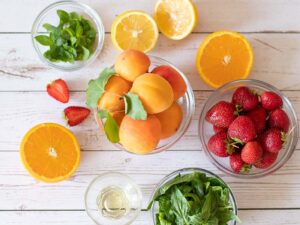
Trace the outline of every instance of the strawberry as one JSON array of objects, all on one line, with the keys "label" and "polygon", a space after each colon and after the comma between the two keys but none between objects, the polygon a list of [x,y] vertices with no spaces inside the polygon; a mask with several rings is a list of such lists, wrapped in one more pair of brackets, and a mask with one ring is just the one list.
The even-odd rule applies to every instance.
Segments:
[{"label": "strawberry", "polygon": [[289,120],[288,116],[287,116],[286,112],[281,109],[275,109],[275,110],[271,112],[269,117],[268,124],[270,128],[277,128],[285,132],[286,133],[288,132],[290,123]]},{"label": "strawberry", "polygon": [[68,106],[64,111],[64,115],[67,121],[68,125],[73,126],[75,126],[79,124],[85,120],[88,116],[90,114],[90,110],[88,108],[76,106]]},{"label": "strawberry", "polygon": [[227,132],[227,129],[225,128],[214,126],[213,125],[213,129],[215,133],[218,133],[224,131],[222,132]]},{"label": "strawberry", "polygon": [[47,85],[47,91],[49,95],[58,101],[62,102],[63,103],[67,103],[69,100],[69,89],[65,81],[61,79],[58,79],[54,81]]},{"label": "strawberry", "polygon": [[276,128],[271,128],[263,133],[258,139],[259,142],[264,150],[273,153],[278,153],[281,149],[285,139],[285,133]]},{"label": "strawberry", "polygon": [[254,109],[258,105],[259,99],[258,101],[258,96],[255,94],[247,87],[242,86],[242,87],[237,88],[233,94],[232,99],[232,103],[236,105],[240,105],[244,111],[249,111]]},{"label": "strawberry", "polygon": [[260,106],[258,106],[258,107],[251,111],[247,113],[247,116],[253,121],[256,131],[257,135],[258,134],[265,130],[266,124],[267,114],[265,109]]},{"label": "strawberry", "polygon": [[267,151],[264,151],[263,155],[260,161],[257,162],[253,165],[257,168],[264,169],[268,168],[276,161],[278,154],[279,153],[271,153]]},{"label": "strawberry", "polygon": [[231,167],[235,173],[245,172],[249,172],[250,168],[251,170],[251,165],[244,163],[241,157],[241,154],[239,153],[233,153],[233,154],[229,156],[230,164]]},{"label": "strawberry", "polygon": [[211,152],[220,157],[225,157],[229,156],[228,152],[227,139],[227,133],[223,131],[220,132],[214,135],[209,139],[208,144],[208,148]]},{"label": "strawberry", "polygon": [[260,144],[256,141],[252,141],[247,143],[246,144],[243,148],[241,152],[241,157],[244,162],[248,164],[253,164],[259,161],[261,158],[263,154],[263,150]]},{"label": "strawberry", "polygon": [[239,116],[231,123],[228,129],[228,136],[233,139],[235,140],[237,139],[241,141],[246,143],[252,140],[256,137],[256,130],[254,124],[250,118],[246,116]]},{"label": "strawberry", "polygon": [[207,113],[205,119],[206,117],[206,120],[214,125],[219,127],[228,128],[231,123],[236,117],[235,112],[235,108],[233,104],[225,101],[220,101],[211,108]]},{"label": "strawberry", "polygon": [[266,91],[262,93],[261,98],[261,103],[263,107],[264,108],[268,110],[275,110],[276,108],[280,108],[283,104],[283,102],[280,96],[277,94],[273,92],[269,91]]}]

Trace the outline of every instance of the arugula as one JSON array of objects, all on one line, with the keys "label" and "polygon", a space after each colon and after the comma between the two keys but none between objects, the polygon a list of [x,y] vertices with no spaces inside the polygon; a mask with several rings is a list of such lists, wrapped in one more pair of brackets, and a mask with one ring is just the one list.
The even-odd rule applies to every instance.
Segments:
[{"label": "arugula", "polygon": [[98,115],[101,119],[105,119],[104,126],[104,130],[107,137],[112,143],[118,143],[119,141],[119,126],[117,122],[115,120],[107,110],[100,110],[98,111]]},{"label": "arugula", "polygon": [[60,21],[58,26],[56,26],[46,23],[42,26],[48,31],[48,35],[39,35],[35,36],[36,41],[42,45],[49,46],[49,49],[44,53],[44,57],[53,62],[68,62],[72,63],[75,61],[83,61],[88,59],[92,55],[94,51],[93,46],[95,42],[96,38],[96,31],[91,22],[74,12],[69,13],[63,10],[57,10],[57,14],[59,17]]},{"label": "arugula", "polygon": [[140,100],[138,95],[131,92],[129,92],[124,96],[125,100],[125,113],[133,119],[140,120],[146,120],[147,118],[147,113],[144,108],[141,101]]},{"label": "arugula", "polygon": [[155,194],[148,207],[148,211],[152,207],[154,202],[158,202],[159,209],[156,215],[156,224],[161,225],[227,225],[228,222],[232,220],[239,221],[239,219],[234,212],[229,197],[230,192],[228,187],[224,182],[217,178],[205,176],[206,174],[198,172],[194,172],[189,174],[179,175],[162,186]]}]

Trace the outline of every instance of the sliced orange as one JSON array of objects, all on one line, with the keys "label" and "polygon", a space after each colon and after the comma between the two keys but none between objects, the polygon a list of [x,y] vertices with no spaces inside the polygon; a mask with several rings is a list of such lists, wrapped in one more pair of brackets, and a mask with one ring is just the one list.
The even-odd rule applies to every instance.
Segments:
[{"label": "sliced orange", "polygon": [[38,180],[50,183],[62,181],[67,179],[74,173],[78,166],[80,161],[80,146],[75,137],[68,129],[60,125],[52,123],[42,123],[30,129],[26,134],[21,142],[20,151],[21,159],[25,167],[32,176]]},{"label": "sliced orange", "polygon": [[208,35],[199,47],[196,59],[196,64],[198,72],[203,80],[212,87],[217,88],[223,85],[228,82],[239,79],[246,79],[250,72],[253,65],[253,52],[251,47],[249,43],[244,36],[238,33],[229,31],[220,31]]}]

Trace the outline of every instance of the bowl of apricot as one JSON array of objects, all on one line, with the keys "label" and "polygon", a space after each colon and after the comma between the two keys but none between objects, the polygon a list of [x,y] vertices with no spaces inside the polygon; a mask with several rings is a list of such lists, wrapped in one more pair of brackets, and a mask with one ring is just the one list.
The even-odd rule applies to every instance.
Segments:
[{"label": "bowl of apricot", "polygon": [[115,63],[112,67],[105,69],[96,80],[91,80],[87,92],[87,104],[94,109],[96,121],[99,126],[105,133],[109,141],[116,144],[117,148],[136,154],[152,154],[164,151],[169,148],[179,140],[187,130],[192,119],[195,109],[195,104],[194,95],[190,84],[186,76],[176,67],[167,61],[155,56],[149,56],[142,52],[134,50],[126,50],[117,57]]}]

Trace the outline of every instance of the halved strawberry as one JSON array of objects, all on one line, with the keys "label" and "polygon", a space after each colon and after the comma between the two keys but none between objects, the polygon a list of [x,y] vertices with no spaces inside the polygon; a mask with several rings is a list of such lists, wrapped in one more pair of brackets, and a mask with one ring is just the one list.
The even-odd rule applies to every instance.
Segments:
[{"label": "halved strawberry", "polygon": [[90,114],[90,110],[88,108],[76,106],[68,106],[64,111],[64,115],[67,121],[68,125],[73,126],[75,126],[79,124],[85,120],[88,116]]},{"label": "halved strawberry", "polygon": [[49,95],[58,101],[62,102],[63,103],[67,103],[69,100],[69,89],[65,81],[61,79],[58,79],[54,81],[47,85],[47,91]]}]

